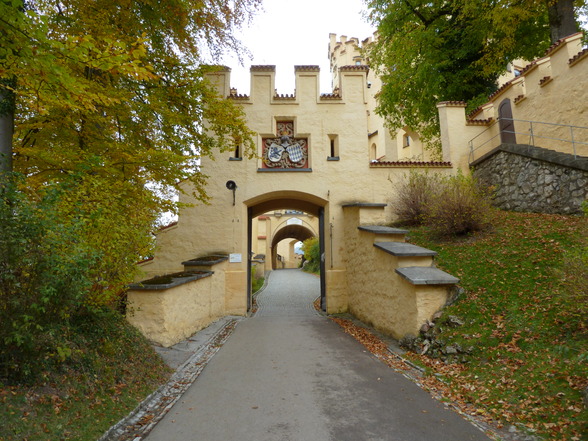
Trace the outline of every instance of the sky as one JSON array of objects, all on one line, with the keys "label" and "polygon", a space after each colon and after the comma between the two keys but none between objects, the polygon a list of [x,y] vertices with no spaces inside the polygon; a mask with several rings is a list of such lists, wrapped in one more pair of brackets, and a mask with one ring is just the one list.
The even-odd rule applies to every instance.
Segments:
[{"label": "sky", "polygon": [[237,88],[240,94],[249,94],[250,84],[249,69],[251,65],[276,65],[276,87],[279,94],[294,93],[294,65],[320,65],[320,73],[321,93],[331,93],[331,88],[328,53],[329,34],[334,32],[338,36],[357,37],[360,41],[372,35],[373,29],[364,17],[365,7],[362,0],[263,0],[263,10],[256,15],[250,25],[236,35],[253,55],[253,59],[244,59],[244,66],[239,66],[236,57],[225,57],[223,63],[231,68],[231,86]]}]

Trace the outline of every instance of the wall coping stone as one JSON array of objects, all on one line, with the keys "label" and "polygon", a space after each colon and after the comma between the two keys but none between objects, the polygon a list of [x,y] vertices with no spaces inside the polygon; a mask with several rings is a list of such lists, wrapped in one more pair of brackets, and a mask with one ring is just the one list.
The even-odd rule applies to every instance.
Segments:
[{"label": "wall coping stone", "polygon": [[397,242],[375,242],[374,246],[390,254],[395,256],[402,257],[436,256],[438,253],[432,250],[427,249],[422,247],[407,243]]},{"label": "wall coping stone", "polygon": [[[139,291],[165,290],[172,288],[194,281],[212,276],[215,273],[212,271],[188,271],[184,272],[181,272],[159,276],[140,282],[132,284],[128,286],[128,290]],[[171,283],[151,284],[147,284],[145,283],[161,277],[171,277]]]},{"label": "wall coping stone", "polygon": [[402,268],[398,268],[394,271],[412,284],[417,285],[454,285],[459,283],[459,279],[437,268],[427,267],[406,267]]},{"label": "wall coping stone", "polygon": [[342,204],[343,209],[344,208],[357,207],[364,208],[384,208],[388,205],[384,203],[368,203],[358,202],[354,202],[352,203],[348,203]]},{"label": "wall coping stone", "polygon": [[588,157],[578,156],[576,158],[571,154],[559,152],[540,147],[524,144],[502,144],[472,162],[470,165],[475,166],[483,162],[491,157],[501,151],[539,160],[567,167],[588,171]]},{"label": "wall coping stone", "polygon": [[182,266],[209,266],[213,265],[218,264],[229,259],[227,255],[210,255],[182,262]]},{"label": "wall coping stone", "polygon": [[362,225],[357,228],[360,230],[370,232],[376,234],[407,234],[410,232],[407,230],[401,229],[384,226],[376,225]]}]

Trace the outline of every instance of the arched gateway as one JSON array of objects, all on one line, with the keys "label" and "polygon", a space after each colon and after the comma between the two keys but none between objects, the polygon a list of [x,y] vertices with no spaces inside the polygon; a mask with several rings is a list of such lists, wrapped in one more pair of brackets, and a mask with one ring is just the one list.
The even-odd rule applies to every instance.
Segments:
[{"label": "arched gateway", "polygon": [[[417,332],[420,325],[444,304],[448,286],[456,279],[435,278],[434,288],[431,284],[432,256],[404,243],[402,231],[372,227],[390,222],[392,215],[389,204],[395,181],[415,167],[435,168],[440,172],[454,172],[450,162],[400,162],[396,149],[396,135],[389,134],[375,114],[374,87],[367,66],[353,64],[336,69],[338,86],[333,94],[319,94],[319,69],[316,65],[295,67],[296,94],[288,97],[275,94],[275,66],[251,66],[251,95],[239,95],[230,88],[230,69],[221,70],[210,77],[220,93],[242,104],[250,129],[256,134],[257,156],[251,160],[242,156],[241,148],[218,154],[215,160],[203,157],[201,171],[210,178],[206,189],[211,199],[210,205],[203,205],[185,195],[181,196],[183,202],[195,204],[181,211],[177,224],[160,232],[157,237],[158,249],[153,259],[141,265],[147,276],[178,272],[186,269],[205,268],[210,276],[187,284],[202,285],[201,294],[172,294],[156,294],[142,290],[130,292],[130,302],[137,314],[130,319],[152,339],[168,346],[222,315],[247,314],[251,304],[252,218],[278,210],[296,210],[317,218],[321,250],[321,306],[328,313],[349,311],[396,337]],[[377,142],[378,147],[380,162],[370,161],[370,147]],[[330,49],[333,56],[345,52],[332,39]],[[422,267],[416,276],[409,268]],[[189,296],[197,296],[197,300],[182,300]],[[190,304],[200,305],[188,313]]]},{"label": "arched gateway", "polygon": [[[300,211],[318,217],[319,222],[318,229],[318,234],[321,251],[321,255],[325,254],[324,229],[325,208],[328,208],[328,200],[323,199],[315,195],[296,191],[285,190],[266,193],[258,196],[244,202],[248,209],[248,249],[252,249],[252,222],[255,217],[271,211],[286,209]],[[322,309],[326,308],[325,270],[324,259],[321,263],[321,291],[320,295]],[[273,239],[273,246],[282,238],[291,237],[286,233],[286,228],[283,228]],[[251,303],[251,284],[248,282],[248,298],[249,306]],[[250,276],[250,269],[248,273]]]}]

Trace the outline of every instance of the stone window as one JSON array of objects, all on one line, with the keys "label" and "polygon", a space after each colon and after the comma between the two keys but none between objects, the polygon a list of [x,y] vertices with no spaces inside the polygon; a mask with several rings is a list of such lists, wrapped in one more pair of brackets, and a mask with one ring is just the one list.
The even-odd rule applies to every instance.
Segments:
[{"label": "stone window", "polygon": [[338,135],[336,135],[330,134],[332,135],[328,135],[329,141],[329,155],[326,160],[335,161],[339,160],[339,142]]},{"label": "stone window", "polygon": [[403,137],[403,147],[406,148],[411,146],[412,144],[412,140],[410,136],[411,135],[405,134]]}]

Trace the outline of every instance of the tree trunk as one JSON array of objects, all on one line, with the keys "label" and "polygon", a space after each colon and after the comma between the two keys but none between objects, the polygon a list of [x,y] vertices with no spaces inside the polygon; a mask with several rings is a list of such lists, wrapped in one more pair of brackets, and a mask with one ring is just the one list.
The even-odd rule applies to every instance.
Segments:
[{"label": "tree trunk", "polygon": [[14,128],[14,94],[6,89],[0,89],[0,175],[12,171],[13,138]]},{"label": "tree trunk", "polygon": [[579,31],[579,27],[574,14],[574,0],[548,0],[547,3],[548,7],[549,21],[551,36],[551,42],[554,43],[559,40]]}]

